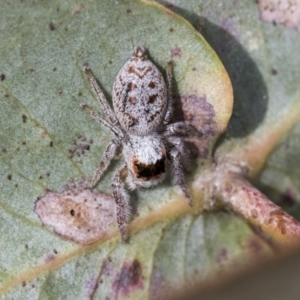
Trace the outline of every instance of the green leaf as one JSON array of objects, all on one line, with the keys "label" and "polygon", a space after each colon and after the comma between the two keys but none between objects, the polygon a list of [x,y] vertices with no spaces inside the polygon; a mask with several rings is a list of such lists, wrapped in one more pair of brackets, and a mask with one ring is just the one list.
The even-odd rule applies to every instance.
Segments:
[{"label": "green leaf", "polygon": [[[232,81],[234,93],[234,101],[233,114],[230,120],[223,145],[218,150],[217,156],[222,160],[227,159],[247,165],[249,173],[255,180],[257,186],[268,196],[295,216],[299,216],[299,202],[300,196],[298,155],[300,150],[299,135],[300,105],[300,75],[299,71],[300,59],[295,53],[300,50],[300,38],[297,30],[259,20],[259,7],[253,2],[249,1],[238,3],[231,1],[224,3],[199,1],[177,2],[174,9],[191,22],[204,36],[216,51],[226,68]],[[236,13],[230,14],[233,6]]]},{"label": "green leaf", "polygon": [[[242,166],[247,176],[254,180],[256,185],[272,199],[299,219],[299,166],[298,159],[300,147],[299,138],[300,102],[300,75],[299,70],[300,60],[297,54],[300,49],[300,38],[297,30],[273,23],[260,20],[259,6],[253,1],[245,1],[241,2],[231,1],[222,2],[218,1],[175,1],[161,2],[191,22],[215,50],[224,64],[233,84],[234,98],[233,114],[230,120],[226,134],[218,145],[215,158],[218,163],[228,163],[234,166]],[[240,199],[242,207],[244,199]],[[291,24],[284,20],[285,25]]]},{"label": "green leaf", "polygon": [[[131,239],[128,245],[121,245],[115,222],[111,227],[107,235],[91,245],[85,246],[66,240],[44,225],[34,211],[36,200],[45,195],[47,191],[62,192],[71,180],[92,176],[98,165],[104,150],[112,137],[111,133],[97,124],[82,112],[79,105],[84,101],[98,111],[98,104],[82,69],[83,64],[88,62],[109,100],[113,82],[119,70],[131,55],[134,45],[144,45],[152,61],[165,73],[166,64],[171,58],[174,62],[175,93],[180,96],[185,114],[193,124],[204,132],[204,138],[197,144],[201,157],[193,162],[197,165],[188,177],[189,182],[200,177],[205,169],[211,166],[211,154],[216,140],[226,128],[232,111],[232,89],[227,73],[214,51],[191,25],[181,17],[154,2],[146,1],[122,1],[114,2],[101,0],[79,4],[75,1],[27,2],[16,3],[2,0],[0,15],[1,44],[0,49],[0,103],[1,196],[0,201],[0,292],[4,299],[39,299],[105,299],[105,297],[134,299],[159,298],[200,280],[206,282],[214,279],[223,269],[237,271],[248,265],[258,261],[271,252],[268,245],[251,231],[248,225],[235,216],[224,212],[199,215],[201,195],[194,195],[196,210],[190,210],[177,187],[171,187],[170,179],[153,189],[141,190],[134,195],[138,202],[131,227]],[[230,136],[240,136],[253,129],[263,118],[264,114],[256,119],[240,117],[229,128]],[[100,192],[109,193],[112,176],[121,163],[114,161],[97,187]],[[257,96],[263,97],[265,86],[259,86],[248,99],[248,103]],[[260,72],[241,79],[241,85],[245,85]],[[255,65],[240,58],[246,70],[248,65],[255,70]],[[237,100],[233,110],[242,110],[241,100]],[[257,103],[266,109],[265,103],[260,97]],[[233,58],[238,51],[231,54]]]}]

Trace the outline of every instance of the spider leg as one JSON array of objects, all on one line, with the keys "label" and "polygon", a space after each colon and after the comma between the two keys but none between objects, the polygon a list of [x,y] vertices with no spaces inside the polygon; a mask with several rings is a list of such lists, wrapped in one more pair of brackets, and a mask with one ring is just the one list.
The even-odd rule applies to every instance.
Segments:
[{"label": "spider leg", "polygon": [[100,179],[105,171],[109,165],[111,161],[115,155],[117,149],[120,145],[120,141],[115,139],[113,139],[109,144],[106,149],[103,156],[101,161],[93,177],[92,178],[90,188],[94,187]]},{"label": "spider leg", "polygon": [[168,105],[166,113],[164,119],[163,123],[166,125],[167,124],[170,122],[173,114],[173,110],[174,100],[172,88],[172,77],[173,79],[172,72],[173,65],[172,61],[170,61],[168,62],[167,71],[167,97]]},{"label": "spider leg", "polygon": [[81,108],[88,114],[97,122],[103,125],[112,131],[116,136],[118,138],[121,140],[124,138],[124,135],[121,129],[117,126],[113,125],[109,122],[103,118],[97,113],[90,108],[87,104],[80,104]]},{"label": "spider leg", "polygon": [[117,119],[114,112],[108,103],[105,96],[97,83],[97,82],[91,71],[89,66],[87,65],[89,64],[85,64],[83,68],[84,72],[86,73],[90,83],[96,94],[99,102],[104,111],[105,115],[108,116],[109,121],[114,125],[118,123]]},{"label": "spider leg", "polygon": [[113,179],[112,184],[113,195],[116,202],[117,210],[117,221],[123,244],[124,243],[128,240],[127,227],[126,223],[127,223],[130,218],[131,215],[130,210],[130,206],[128,194],[126,192],[124,186],[124,180],[125,182],[127,175],[128,177],[128,171],[127,166],[123,166],[122,168],[118,170]]},{"label": "spider leg", "polygon": [[164,130],[163,131],[163,135],[167,137],[174,136],[178,136],[195,137],[199,137],[199,139],[202,135],[202,133],[197,130],[193,125],[186,123],[183,121],[178,121],[180,122],[173,123],[165,126]]},{"label": "spider leg", "polygon": [[182,161],[182,157],[179,151],[174,147],[169,152],[173,166],[174,174],[173,181],[174,179],[174,184],[175,184],[179,185],[185,196],[189,205],[189,206],[193,206],[193,202],[190,195],[187,187],[185,182],[183,170]]}]

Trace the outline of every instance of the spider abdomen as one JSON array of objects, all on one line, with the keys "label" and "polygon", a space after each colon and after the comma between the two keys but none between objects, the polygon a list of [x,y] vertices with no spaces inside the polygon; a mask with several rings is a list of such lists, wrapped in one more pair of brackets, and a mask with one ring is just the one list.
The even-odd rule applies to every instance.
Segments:
[{"label": "spider abdomen", "polygon": [[114,110],[120,124],[129,134],[142,135],[148,134],[156,130],[164,118],[167,106],[167,94],[165,81],[161,73],[158,69],[147,57],[143,48],[137,47],[132,56],[124,65],[119,72],[114,83],[112,95]]}]

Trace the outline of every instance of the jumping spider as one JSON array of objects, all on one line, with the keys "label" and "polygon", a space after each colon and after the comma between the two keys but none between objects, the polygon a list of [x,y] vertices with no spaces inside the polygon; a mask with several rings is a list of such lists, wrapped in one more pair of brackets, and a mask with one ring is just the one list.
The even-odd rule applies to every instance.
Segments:
[{"label": "jumping spider", "polygon": [[157,68],[147,57],[143,47],[135,47],[132,56],[119,71],[113,86],[112,98],[114,111],[110,106],[92,74],[88,65],[84,65],[84,70],[96,94],[105,115],[104,118],[85,104],[81,104],[82,109],[89,114],[99,123],[110,129],[116,137],[109,143],[98,168],[92,178],[90,187],[94,187],[100,179],[118,149],[122,149],[122,157],[125,163],[115,174],[112,181],[112,189],[117,207],[117,221],[123,243],[127,240],[127,231],[126,224],[130,218],[130,207],[129,198],[124,186],[131,190],[140,187],[148,188],[164,180],[168,168],[173,167],[173,183],[179,185],[185,196],[189,205],[193,206],[193,203],[184,180],[183,167],[183,161],[187,154],[184,145],[184,138],[201,135],[194,127],[184,122],[172,122],[173,110],[172,79],[172,63],[168,62],[167,75],[167,86],[161,73]]}]

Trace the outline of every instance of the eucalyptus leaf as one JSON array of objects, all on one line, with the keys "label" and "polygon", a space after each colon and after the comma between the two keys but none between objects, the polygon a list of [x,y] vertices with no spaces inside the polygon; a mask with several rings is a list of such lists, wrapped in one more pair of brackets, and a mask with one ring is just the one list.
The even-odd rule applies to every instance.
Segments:
[{"label": "eucalyptus leaf", "polygon": [[[83,4],[73,1],[37,1],[11,2],[2,0],[0,14],[0,75],[0,126],[0,178],[0,293],[3,299],[159,299],[200,281],[209,282],[226,270],[235,273],[273,253],[268,244],[255,234],[245,222],[227,212],[200,214],[201,196],[193,194],[196,208],[190,211],[178,187],[173,187],[170,180],[152,189],[140,190],[132,194],[135,211],[131,228],[130,244],[122,245],[114,224],[107,238],[86,246],[68,241],[43,224],[34,211],[36,201],[50,190],[56,193],[63,192],[70,181],[93,175],[112,136],[108,130],[99,126],[80,109],[80,103],[85,102],[96,110],[100,109],[82,68],[85,63],[89,64],[109,101],[114,80],[122,65],[127,61],[136,45],[144,45],[148,55],[164,74],[169,59],[174,61],[175,98],[182,100],[183,112],[206,134],[198,145],[199,155],[193,160],[194,169],[187,175],[188,183],[201,176],[203,170],[211,166],[215,142],[226,129],[232,112],[233,101],[231,83],[223,65],[214,51],[197,31],[184,19],[165,7],[151,1],[88,1]],[[233,87],[241,86],[241,96],[234,104],[234,113],[241,111],[241,115],[230,120],[229,137],[243,137],[258,127],[266,116],[273,116],[277,106],[271,106],[272,101],[265,98],[266,84],[260,81],[264,58],[263,54],[256,52],[262,67],[258,68],[244,53],[239,57],[244,70],[255,70],[233,82]],[[112,163],[97,188],[99,192],[111,194],[111,178],[120,165],[120,161]],[[254,79],[250,96],[242,103],[243,95],[248,95],[242,88]],[[233,44],[232,58],[239,53],[241,45]],[[251,108],[251,98],[256,101],[248,118],[245,113]],[[245,18],[253,7],[247,4],[244,9]],[[231,66],[228,74],[239,73]],[[285,84],[277,94],[282,96]],[[242,139],[233,145],[243,145]],[[261,32],[258,41],[264,37]],[[213,47],[217,51],[223,48]]]}]

